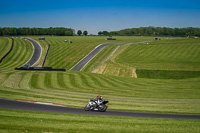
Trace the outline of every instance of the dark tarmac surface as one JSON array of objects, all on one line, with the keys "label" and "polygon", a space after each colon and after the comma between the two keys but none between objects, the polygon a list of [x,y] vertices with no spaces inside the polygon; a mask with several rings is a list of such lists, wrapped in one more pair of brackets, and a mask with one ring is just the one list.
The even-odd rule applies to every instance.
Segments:
[{"label": "dark tarmac surface", "polygon": [[89,111],[84,111],[83,109],[73,108],[63,107],[59,106],[47,105],[35,103],[31,103],[18,101],[2,99],[0,99],[0,109],[12,109],[21,110],[34,111],[45,112],[64,113],[78,114],[91,115],[96,115],[113,116],[132,117],[151,118],[161,118],[180,119],[200,119],[200,115],[190,115],[168,114],[150,113],[131,112],[112,111],[101,112]]},{"label": "dark tarmac surface", "polygon": [[98,46],[92,51],[81,60],[74,66],[69,70],[75,71],[79,71],[92,59],[105,47],[112,44],[119,44],[115,42],[110,42],[112,43],[105,43]]},{"label": "dark tarmac surface", "polygon": [[32,44],[34,48],[34,52],[31,58],[26,64],[30,64],[30,66],[31,66],[37,62],[39,60],[41,52],[42,51],[41,48],[40,44],[34,40],[33,40],[29,38],[24,38],[28,40],[29,40]]}]

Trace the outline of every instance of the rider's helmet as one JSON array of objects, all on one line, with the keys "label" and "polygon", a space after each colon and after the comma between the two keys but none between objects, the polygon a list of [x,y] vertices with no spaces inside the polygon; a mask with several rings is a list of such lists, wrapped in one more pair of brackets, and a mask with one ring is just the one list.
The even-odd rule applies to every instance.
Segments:
[{"label": "rider's helmet", "polygon": [[98,95],[97,98],[100,99],[101,97],[101,95]]}]

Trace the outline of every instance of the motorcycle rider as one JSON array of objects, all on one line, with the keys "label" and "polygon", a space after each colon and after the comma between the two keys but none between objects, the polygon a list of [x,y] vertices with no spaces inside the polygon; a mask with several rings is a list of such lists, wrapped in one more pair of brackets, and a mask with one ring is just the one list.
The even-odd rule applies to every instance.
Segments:
[{"label": "motorcycle rider", "polygon": [[104,101],[102,97],[100,96],[102,95],[98,95],[97,98],[97,105],[99,105]]},{"label": "motorcycle rider", "polygon": [[92,100],[96,103],[91,106],[91,110],[92,110],[98,106],[102,103],[103,103],[104,100],[103,99],[101,95],[97,95],[97,99]]}]

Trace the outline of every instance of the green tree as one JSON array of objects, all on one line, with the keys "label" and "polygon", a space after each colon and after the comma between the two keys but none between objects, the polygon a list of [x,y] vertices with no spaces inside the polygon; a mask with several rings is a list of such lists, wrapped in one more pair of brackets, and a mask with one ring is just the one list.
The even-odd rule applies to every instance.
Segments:
[{"label": "green tree", "polygon": [[[121,31],[110,31],[112,32],[104,31],[100,31],[99,30],[98,35],[102,35],[106,36],[110,35],[129,36],[135,35],[156,36],[200,36],[200,28],[195,27],[179,28],[160,27],[156,27],[150,26],[148,27],[132,28],[120,30]],[[20,28],[10,27],[3,27],[1,28],[0,29],[0,36],[5,35],[47,35],[72,36],[75,34],[74,30],[69,28],[59,27],[41,28],[34,28],[24,27]],[[80,29],[77,33],[79,35],[88,35],[88,32],[86,31],[82,32]]]},{"label": "green tree", "polygon": [[85,30],[83,33],[83,35],[87,36],[88,34],[89,33]]},{"label": "green tree", "polygon": [[98,35],[102,36],[100,35],[102,35],[104,34],[100,31],[99,30]]},{"label": "green tree", "polygon": [[71,34],[72,36],[71,31],[66,30],[65,32],[65,36],[71,36]]},{"label": "green tree", "polygon": [[32,34],[34,35],[38,35],[38,28],[32,28]]},{"label": "green tree", "polygon": [[3,30],[4,29],[0,28],[0,36],[4,35],[3,34]]},{"label": "green tree", "polygon": [[77,33],[79,36],[82,35],[82,31],[80,30],[78,30]]},{"label": "green tree", "polygon": [[9,35],[10,33],[10,28],[6,27],[7,28],[3,28],[3,35]]},{"label": "green tree", "polygon": [[104,31],[101,33],[105,36],[109,35],[109,32],[108,31]]}]

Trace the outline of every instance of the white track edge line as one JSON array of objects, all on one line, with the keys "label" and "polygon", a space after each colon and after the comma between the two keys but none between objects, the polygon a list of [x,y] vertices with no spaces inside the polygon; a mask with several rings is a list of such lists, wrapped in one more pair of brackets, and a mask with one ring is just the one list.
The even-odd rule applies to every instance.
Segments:
[{"label": "white track edge line", "polygon": [[31,57],[27,62],[22,65],[23,66],[29,62],[33,56],[35,49],[35,48],[31,42],[25,38],[24,40],[26,40],[30,42],[33,48],[33,52]]},{"label": "white track edge line", "polygon": [[77,63],[73,66],[70,70],[72,69],[84,59],[97,48],[102,45],[104,44],[100,44],[97,46],[84,57]]},{"label": "white track edge line", "polygon": [[[24,64],[22,66],[26,64],[30,61],[33,56],[35,49],[34,45],[32,43],[30,40],[32,40],[37,42],[39,45],[41,49],[40,56],[39,58],[33,65],[41,58],[42,50],[42,48],[40,44],[35,40],[29,38],[27,39],[25,37],[24,39],[30,42],[31,43],[34,50],[32,55],[30,59]],[[30,39],[29,41],[28,39]]]},{"label": "white track edge line", "polygon": [[86,63],[85,64],[80,70],[81,71],[89,62],[101,52],[106,46],[105,46],[94,56]]}]

